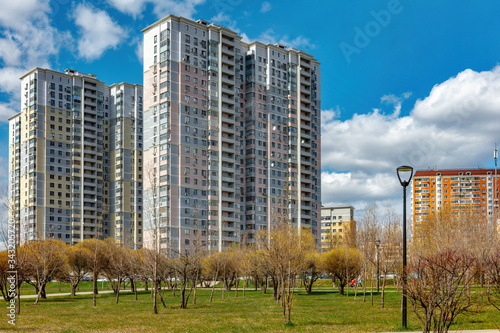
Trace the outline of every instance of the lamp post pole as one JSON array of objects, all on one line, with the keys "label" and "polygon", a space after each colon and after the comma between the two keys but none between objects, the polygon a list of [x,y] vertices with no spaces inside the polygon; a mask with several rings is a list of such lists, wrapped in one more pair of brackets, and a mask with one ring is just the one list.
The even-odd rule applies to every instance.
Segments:
[{"label": "lamp post pole", "polygon": [[407,238],[406,231],[406,186],[403,186],[403,295],[402,320],[402,324],[403,328],[407,329],[407,306],[406,285],[406,271],[407,259],[406,236]]},{"label": "lamp post pole", "polygon": [[[407,327],[407,289],[406,282],[407,278],[406,265],[407,250],[406,243],[406,189],[409,184],[411,179],[413,175],[413,168],[409,166],[401,166],[397,168],[397,172],[399,180],[403,188],[403,274],[402,279],[403,285],[402,308],[402,325],[405,330]],[[405,173],[407,175],[408,172],[410,173],[408,179],[400,177]]]}]

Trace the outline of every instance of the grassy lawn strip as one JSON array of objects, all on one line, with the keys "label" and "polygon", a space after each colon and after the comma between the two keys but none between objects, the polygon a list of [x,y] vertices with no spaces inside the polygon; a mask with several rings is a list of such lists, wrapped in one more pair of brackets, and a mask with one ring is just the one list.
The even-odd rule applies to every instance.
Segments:
[{"label": "grassy lawn strip", "polygon": [[[50,297],[37,306],[32,306],[33,300],[27,299],[22,300],[22,309],[14,328],[10,326],[5,318],[6,309],[1,310],[0,331],[25,332],[31,331],[42,332],[189,332],[356,332],[401,331],[400,293],[390,292],[386,294],[386,309],[379,309],[380,296],[375,294],[375,305],[371,306],[367,295],[367,302],[363,302],[360,293],[355,301],[352,290],[350,297],[342,296],[325,286],[308,296],[303,290],[297,290],[292,311],[292,326],[283,326],[282,309],[273,299],[271,289],[264,295],[261,291],[247,290],[244,298],[240,289],[238,297],[234,297],[234,291],[225,293],[227,299],[221,300],[221,290],[216,290],[213,303],[209,303],[210,289],[198,289],[197,305],[193,305],[191,298],[187,309],[179,309],[179,292],[174,298],[169,291],[165,292],[166,310],[159,302],[159,315],[152,315],[152,303],[150,293],[145,291],[139,292],[139,300],[135,301],[133,293],[121,294],[119,304],[115,304],[115,294],[99,294],[97,301],[97,308],[92,307],[92,295]],[[476,308],[467,316],[463,316],[450,328],[454,330],[495,328],[500,326],[500,312],[485,304],[482,308]],[[409,331],[421,330],[419,323],[409,308]],[[58,292],[58,285],[49,287],[54,292]]]}]

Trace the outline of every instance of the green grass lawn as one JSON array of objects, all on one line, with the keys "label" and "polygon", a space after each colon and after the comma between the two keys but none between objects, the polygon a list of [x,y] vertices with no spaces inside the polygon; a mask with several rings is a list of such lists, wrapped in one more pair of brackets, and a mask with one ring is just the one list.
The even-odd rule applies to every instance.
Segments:
[{"label": "green grass lawn", "polygon": [[[371,306],[367,295],[367,302],[362,302],[362,294],[355,300],[353,294],[348,297],[340,295],[330,287],[313,288],[313,294],[307,295],[302,288],[297,291],[292,310],[292,326],[283,326],[282,309],[273,299],[271,288],[265,295],[261,291],[247,290],[244,298],[240,289],[238,298],[234,296],[234,291],[226,294],[226,299],[221,301],[221,290],[216,290],[213,303],[209,303],[210,289],[198,289],[197,305],[192,305],[192,297],[187,309],[179,309],[179,291],[174,298],[169,291],[165,292],[167,308],[158,303],[159,314],[153,315],[151,297],[148,292],[141,291],[137,302],[132,293],[121,294],[119,304],[115,304],[115,294],[99,294],[97,301],[97,308],[92,307],[92,295],[84,295],[73,297],[49,297],[36,306],[32,305],[35,299],[23,299],[21,313],[17,318],[15,328],[7,323],[6,304],[0,312],[0,331],[23,332],[178,332],[357,332],[402,331],[400,307],[401,293],[391,292],[386,293],[386,309],[379,309],[380,296],[375,294],[375,305]],[[480,309],[474,308],[468,315],[459,317],[452,330],[500,328],[500,312],[489,306],[485,306]],[[409,308],[409,330],[418,331],[422,328]],[[58,292],[58,286],[51,285],[49,289]]]}]

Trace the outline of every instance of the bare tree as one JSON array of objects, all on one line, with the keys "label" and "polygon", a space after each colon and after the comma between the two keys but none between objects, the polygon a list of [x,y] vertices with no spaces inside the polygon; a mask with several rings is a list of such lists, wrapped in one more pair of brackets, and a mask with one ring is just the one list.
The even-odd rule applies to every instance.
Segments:
[{"label": "bare tree", "polygon": [[267,234],[269,238],[261,237],[259,238],[265,242],[260,244],[265,250],[266,262],[275,273],[278,284],[279,293],[283,310],[283,317],[285,325],[291,323],[291,311],[293,302],[296,278],[301,275],[307,268],[305,259],[307,254],[317,247],[313,236],[310,230],[304,229],[299,231],[296,227],[281,220]]},{"label": "bare tree", "polygon": [[[172,267],[179,276],[180,280],[180,289],[181,303],[180,308],[183,309],[187,308],[188,301],[190,296],[193,291],[201,270],[201,260],[203,256],[203,253],[197,246],[194,250],[190,249],[186,249],[179,254],[178,258],[172,260]],[[186,295],[186,290],[189,289],[189,291]],[[191,288],[189,286],[191,281]]]},{"label": "bare tree", "polygon": [[485,273],[488,286],[486,291],[488,300],[496,309],[500,311],[500,248],[498,245],[492,249],[485,259],[485,264],[484,264],[486,275]]},{"label": "bare tree", "polygon": [[466,274],[475,266],[475,258],[468,253],[456,250],[444,250],[428,255],[418,255],[411,259],[407,269],[410,275],[407,284],[407,294],[416,315],[424,327],[424,332],[447,332],[451,324],[457,316],[469,309],[470,303],[468,299],[466,286],[472,282],[475,274]]},{"label": "bare tree", "polygon": [[160,220],[159,183],[157,176],[157,169],[154,164],[149,164],[144,171],[145,180],[144,199],[145,226],[148,230],[150,236],[148,240],[144,242],[144,246],[152,250],[143,253],[147,262],[152,264],[152,277],[153,289],[152,293],[153,297],[153,313],[158,314],[157,303],[158,287],[158,263],[160,259],[161,235]]},{"label": "bare tree", "polygon": [[388,205],[385,207],[384,224],[381,229],[381,233],[379,238],[381,242],[379,248],[379,260],[380,272],[382,273],[381,296],[381,308],[384,308],[385,304],[385,289],[387,276],[391,273],[396,273],[402,265],[401,259],[402,257],[402,248],[401,239],[402,231],[401,226],[401,221],[392,206]]},{"label": "bare tree", "polygon": [[373,281],[372,277],[374,275],[368,273],[373,271],[373,268],[376,264],[376,241],[380,235],[379,227],[380,223],[379,215],[380,215],[379,211],[376,205],[367,205],[364,209],[363,217],[358,221],[357,236],[357,243],[362,253],[363,265],[362,263],[363,287],[363,301],[366,301],[367,276],[370,275],[370,282],[371,286],[370,291],[371,304],[373,305]]},{"label": "bare tree", "polygon": [[9,301],[13,298],[12,297],[9,292],[10,291],[8,279],[9,275],[8,272],[12,270],[9,267],[8,261],[9,259],[8,255],[8,251],[3,251],[1,252],[0,253],[0,290],[4,299],[4,300]]},{"label": "bare tree", "polygon": [[131,289],[135,296],[135,300],[138,300],[137,289],[136,281],[138,280],[141,275],[143,266],[141,255],[139,251],[140,250],[131,250],[130,254],[128,258],[129,263],[128,264],[129,268],[127,277],[130,279],[130,285]]},{"label": "bare tree", "polygon": [[305,255],[304,262],[305,269],[302,275],[302,280],[307,294],[312,294],[312,287],[314,283],[318,280],[322,273],[320,268],[321,262],[321,257],[319,253],[315,250],[313,250]]},{"label": "bare tree", "polygon": [[93,282],[93,306],[96,307],[96,299],[98,292],[97,281],[100,275],[104,268],[108,266],[109,262],[109,258],[106,244],[101,240],[94,238],[86,239],[79,243],[74,246],[88,249],[91,253],[89,268],[90,272],[92,272]]},{"label": "bare tree", "polygon": [[103,270],[104,275],[106,276],[111,285],[113,290],[116,295],[116,299],[115,303],[118,303],[119,299],[120,292],[120,288],[124,278],[129,275],[130,265],[130,249],[123,247],[123,243],[119,244],[114,238],[109,238],[105,240],[109,259],[109,263]]},{"label": "bare tree", "polygon": [[76,296],[76,290],[79,284],[85,276],[90,273],[90,268],[91,258],[93,254],[89,249],[82,247],[78,247],[74,246],[72,247],[68,247],[66,252],[68,263],[68,277],[71,284],[71,296]]},{"label": "bare tree", "polygon": [[62,275],[60,272],[66,270],[67,260],[66,255],[66,244],[60,240],[50,239],[45,240],[29,241],[24,243],[28,255],[27,260],[32,283],[34,283],[37,291],[37,296],[34,304],[37,305],[42,295],[45,299],[45,287],[48,282],[57,275]]}]

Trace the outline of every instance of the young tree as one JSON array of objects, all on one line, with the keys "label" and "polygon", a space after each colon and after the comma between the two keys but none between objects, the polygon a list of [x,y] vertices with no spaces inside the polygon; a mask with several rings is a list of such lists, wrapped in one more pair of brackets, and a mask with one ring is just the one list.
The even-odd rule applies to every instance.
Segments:
[{"label": "young tree", "polygon": [[202,260],[202,274],[206,277],[212,277],[212,287],[210,299],[210,302],[212,302],[215,288],[215,286],[222,274],[223,256],[222,252],[215,252],[210,255]]},{"label": "young tree", "polygon": [[45,298],[45,287],[48,282],[57,275],[63,275],[61,271],[67,271],[66,244],[60,240],[50,239],[44,239],[46,240],[29,241],[25,243],[28,259],[27,261],[29,269],[32,283],[34,283],[37,290],[37,296],[34,304],[37,305],[41,297]]},{"label": "young tree", "polygon": [[312,287],[315,281],[317,281],[322,273],[320,268],[321,262],[321,256],[318,252],[314,250],[306,254],[304,259],[305,261],[304,263],[305,269],[302,275],[302,280],[307,294],[312,294]]},{"label": "young tree", "polygon": [[8,255],[8,251],[4,251],[0,252],[0,289],[3,297],[5,301],[9,301],[13,298],[9,296],[9,286],[8,279],[9,275],[7,272],[12,271],[9,267],[8,261],[9,259]]},{"label": "young tree", "polygon": [[[379,228],[380,220],[379,218],[380,214],[376,205],[367,205],[364,209],[363,217],[358,221],[357,236],[357,242],[362,254],[363,261],[362,265],[363,285],[363,301],[366,301],[366,297],[367,277],[376,263],[376,252],[377,254],[376,240],[379,240],[380,234]],[[372,274],[370,274],[370,283],[372,287],[370,289],[371,303],[373,306],[373,283]]]},{"label": "young tree", "polygon": [[293,302],[296,278],[301,275],[307,269],[306,262],[306,255],[311,252],[317,247],[313,236],[310,230],[306,229],[298,230],[297,227],[287,223],[282,220],[274,226],[274,228],[268,232],[268,239],[260,237],[266,242],[260,244],[265,250],[266,261],[270,267],[275,273],[279,288],[279,295],[282,300],[281,304],[283,309],[283,317],[285,325],[291,323],[291,311]]},{"label": "young tree", "polygon": [[[201,263],[202,255],[201,251],[185,249],[178,257],[172,260],[172,268],[179,276],[181,284],[180,294],[181,298],[181,303],[180,308],[183,309],[187,308],[188,301],[197,281],[201,267]],[[186,296],[186,290],[189,286],[191,280],[191,287],[188,294]]]},{"label": "young tree", "polygon": [[86,239],[81,242],[76,244],[75,247],[84,248],[90,251],[91,255],[88,269],[92,273],[93,281],[93,306],[96,307],[96,299],[98,292],[97,281],[100,275],[104,268],[108,266],[109,262],[109,255],[107,251],[107,247],[104,241],[94,238]]},{"label": "young tree", "polygon": [[322,254],[321,266],[322,270],[331,276],[333,282],[337,285],[340,295],[344,295],[344,289],[347,284],[358,276],[361,271],[363,259],[361,253],[354,249],[337,248]]},{"label": "young tree", "polygon": [[79,284],[85,276],[90,273],[90,265],[91,261],[92,253],[89,249],[82,247],[78,247],[75,246],[71,247],[67,247],[66,254],[68,262],[68,277],[71,284],[71,296],[76,296],[76,290]]},{"label": "young tree", "polygon": [[[158,264],[160,259],[161,237],[161,233],[159,191],[160,193],[159,181],[157,177],[157,167],[151,163],[145,168],[144,173],[145,178],[144,187],[144,212],[146,225],[145,227],[151,235],[148,240],[144,242],[144,247],[153,250],[143,252],[144,258],[146,262],[152,269],[152,277],[153,289],[152,293],[153,297],[153,313],[158,314],[157,303],[158,287]],[[147,279],[146,281],[146,289],[147,287]]]},{"label": "young tree", "polygon": [[487,290],[487,299],[496,309],[500,311],[500,246],[497,245],[496,247],[492,249],[485,259],[484,264],[484,269],[486,273],[486,279],[489,286]]},{"label": "young tree", "polygon": [[466,311],[470,305],[467,295],[466,286],[470,284],[476,274],[467,274],[476,265],[475,258],[465,251],[453,250],[449,249],[426,255],[418,255],[411,259],[408,268],[409,278],[407,284],[407,294],[416,316],[424,326],[424,332],[447,332],[451,324],[457,316]]},{"label": "young tree", "polygon": [[380,243],[378,254],[379,254],[379,260],[380,273],[383,275],[381,287],[381,308],[384,308],[385,304],[385,289],[387,276],[391,273],[397,272],[402,264],[401,260],[402,256],[402,243],[401,234],[402,236],[401,222],[394,209],[389,205],[385,207],[384,224],[381,228]]},{"label": "young tree", "polygon": [[105,240],[109,259],[109,263],[103,270],[104,275],[106,276],[111,285],[113,290],[116,295],[115,303],[118,303],[119,299],[120,292],[120,288],[124,278],[129,274],[130,266],[130,250],[124,247],[120,244],[113,238],[109,238]]},{"label": "young tree", "polygon": [[136,282],[142,274],[143,266],[141,255],[139,250],[131,250],[128,259],[129,263],[128,264],[129,268],[127,277],[130,279],[130,283],[131,289],[134,293],[135,297],[135,300],[138,300],[137,289]]}]

